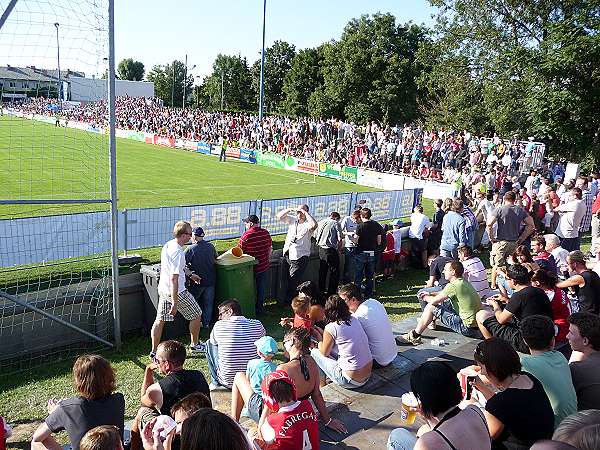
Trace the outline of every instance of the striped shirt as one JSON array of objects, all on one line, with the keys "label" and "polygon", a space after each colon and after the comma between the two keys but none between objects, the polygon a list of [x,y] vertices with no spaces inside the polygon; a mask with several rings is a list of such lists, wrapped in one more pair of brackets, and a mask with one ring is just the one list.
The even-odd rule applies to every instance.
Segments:
[{"label": "striped shirt", "polygon": [[254,342],[266,334],[265,329],[261,322],[255,319],[249,319],[243,316],[232,316],[228,319],[220,320],[216,322],[210,335],[210,343],[218,347],[218,366],[217,371],[218,379],[221,384],[230,388],[232,387],[236,372],[245,372],[249,361],[258,357],[257,350]]},{"label": "striped shirt", "polygon": [[256,258],[258,262],[254,267],[254,272],[259,273],[266,271],[269,267],[269,256],[272,245],[272,240],[269,232],[265,229],[258,226],[252,226],[241,235],[239,243],[240,248],[247,254]]},{"label": "striped shirt", "polygon": [[462,262],[464,269],[463,278],[471,284],[477,292],[480,298],[490,295],[490,288],[485,267],[481,260],[477,257],[472,257],[463,261]]},{"label": "striped shirt", "polygon": [[579,229],[579,233],[585,233],[589,231],[591,226],[592,216],[592,206],[594,202],[594,198],[589,190],[582,190],[582,199],[585,205],[585,213],[581,221]]}]

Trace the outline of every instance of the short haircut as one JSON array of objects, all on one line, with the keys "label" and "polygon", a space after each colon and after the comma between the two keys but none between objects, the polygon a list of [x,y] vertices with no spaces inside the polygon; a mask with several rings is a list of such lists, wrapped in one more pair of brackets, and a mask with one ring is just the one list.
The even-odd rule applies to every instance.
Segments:
[{"label": "short haircut", "polygon": [[173,235],[176,239],[177,238],[187,233],[191,233],[192,228],[190,223],[186,221],[179,221],[175,223],[173,231]]},{"label": "short haircut", "polygon": [[544,235],[539,234],[535,234],[531,239],[531,242],[536,242],[542,246],[545,247],[546,243],[546,241],[544,237]]},{"label": "short haircut", "polygon": [[303,316],[309,312],[310,308],[310,299],[307,295],[300,294],[292,299],[291,305],[293,310],[295,314]]},{"label": "short haircut", "polygon": [[351,314],[348,306],[344,300],[337,295],[331,295],[327,300],[325,306],[324,311],[326,319],[328,323],[336,323],[341,324],[342,322],[350,325],[351,318]]},{"label": "short haircut", "polygon": [[561,442],[572,445],[575,448],[585,450],[595,450],[600,448],[600,410],[595,409],[585,410],[574,413],[563,419],[553,433],[552,440]]},{"label": "short haircut", "polygon": [[545,234],[544,237],[547,244],[551,244],[557,246],[557,247],[560,246],[560,238],[555,234]]},{"label": "short haircut", "polygon": [[437,207],[440,208],[443,206],[443,200],[441,199],[436,199],[435,202],[434,202]]},{"label": "short haircut", "polygon": [[521,321],[519,326],[523,339],[529,348],[533,350],[544,350],[549,349],[552,345],[552,341],[555,336],[555,326],[553,321],[549,317],[541,315],[532,315],[525,318]]},{"label": "short haircut", "polygon": [[308,204],[303,204],[299,206],[299,209],[301,209],[307,212],[309,212],[309,208]]},{"label": "short haircut", "polygon": [[570,252],[569,251],[568,257],[569,261],[575,263],[583,265],[586,265],[585,255],[579,250],[575,250]]},{"label": "short haircut", "polygon": [[108,361],[100,355],[91,355],[89,354],[78,357],[73,366],[73,380],[75,388],[80,395],[88,400],[97,400],[105,397],[111,394],[115,389],[116,385],[115,374],[113,369]]},{"label": "short haircut", "polygon": [[505,380],[509,376],[518,374],[521,370],[521,363],[518,354],[509,342],[496,337],[492,337],[479,343],[475,350],[474,359],[477,364],[483,364],[488,372],[497,378],[501,382]]},{"label": "short haircut", "polygon": [[577,327],[580,335],[584,338],[587,338],[590,344],[595,351],[600,351],[600,317],[594,314],[583,312],[578,312],[570,315],[568,319],[569,323]]},{"label": "short haircut", "polygon": [[166,360],[170,362],[177,367],[183,366],[186,358],[186,350],[185,346],[181,342],[174,340],[168,340],[160,343],[159,346],[160,350],[164,353]]},{"label": "short haircut", "polygon": [[555,287],[558,281],[557,275],[546,270],[542,269],[537,269],[533,274],[530,281],[534,282],[534,281],[540,284],[540,286],[551,289]]},{"label": "short haircut", "polygon": [[353,283],[350,283],[342,285],[338,288],[338,295],[344,295],[349,298],[354,298],[361,303],[363,302],[361,291],[358,286]]},{"label": "short haircut", "polygon": [[355,219],[355,220],[361,217],[361,209],[356,209],[358,210],[353,211],[351,215],[351,217]]},{"label": "short haircut", "polygon": [[452,210],[456,212],[461,212],[463,208],[463,202],[462,200],[458,198],[454,198],[452,201]]},{"label": "short haircut", "polygon": [[204,394],[200,392],[195,392],[186,396],[182,399],[175,403],[171,408],[170,412],[172,417],[174,417],[176,412],[181,411],[185,412],[188,417],[197,411],[202,408],[212,408],[212,404],[211,399]]},{"label": "short haircut", "polygon": [[289,330],[284,336],[284,340],[292,339],[293,343],[293,346],[300,350],[301,354],[309,354],[311,349],[311,339],[310,330],[304,328],[298,327],[294,327]]},{"label": "short haircut", "polygon": [[230,309],[231,309],[232,313],[234,316],[238,316],[242,315],[242,311],[240,303],[235,299],[228,299],[219,304],[219,309],[225,308]]},{"label": "short haircut", "polygon": [[507,191],[504,195],[504,200],[508,202],[515,202],[516,198],[516,196],[515,192],[511,190],[512,191]]},{"label": "short haircut", "polygon": [[448,262],[445,264],[449,264],[451,268],[454,272],[455,276],[459,278],[463,276],[464,272],[464,268],[463,264],[459,261],[455,260],[453,260]]},{"label": "short haircut", "polygon": [[370,209],[368,208],[362,208],[360,211],[361,217],[366,219],[370,219],[372,217],[372,213]]},{"label": "short haircut", "polygon": [[[462,394],[460,384],[455,371],[446,363],[441,361],[428,361],[419,366],[411,373],[410,380],[411,390],[419,401],[421,405],[421,409],[425,417],[433,417],[459,404],[462,399]],[[443,385],[443,389],[438,388]]]},{"label": "short haircut", "polygon": [[582,199],[582,191],[581,189],[577,187],[573,187],[571,190],[571,191],[575,196],[578,199]]},{"label": "short haircut", "polygon": [[271,382],[269,386],[271,395],[275,401],[275,402],[280,403],[291,402],[297,400],[294,396],[294,391],[293,386],[289,383],[283,380],[276,380]]},{"label": "short haircut", "polygon": [[122,446],[120,433],[118,428],[114,426],[104,425],[102,426],[98,426],[89,430],[82,438],[79,446],[80,450],[119,450]]},{"label": "short haircut", "polygon": [[473,255],[473,251],[470,246],[466,245],[464,245],[458,248],[458,253],[463,255],[464,257],[468,258],[472,256]]},{"label": "short haircut", "polygon": [[340,218],[340,214],[338,212],[334,211],[332,213],[331,211],[330,217],[335,220],[339,220]]},{"label": "short haircut", "polygon": [[248,441],[244,432],[240,426],[229,416],[216,410],[207,408],[201,408],[183,422],[181,433],[181,448],[188,450],[202,450],[206,449],[215,450],[248,450]]},{"label": "short haircut", "polygon": [[508,266],[506,272],[508,278],[513,280],[516,284],[521,285],[528,285],[531,280],[531,275],[528,269],[524,266],[520,264],[513,264]]},{"label": "short haircut", "polygon": [[414,209],[418,211],[419,213],[423,213],[423,209],[422,205],[418,204],[420,205],[417,205]]}]

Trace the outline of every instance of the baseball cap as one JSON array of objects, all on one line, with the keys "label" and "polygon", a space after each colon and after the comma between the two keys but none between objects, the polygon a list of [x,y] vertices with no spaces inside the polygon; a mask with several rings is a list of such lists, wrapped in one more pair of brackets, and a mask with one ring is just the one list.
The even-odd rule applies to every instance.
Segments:
[{"label": "baseball cap", "polygon": [[390,223],[394,226],[401,226],[403,224],[402,220],[398,219],[395,220],[391,222],[393,223]]},{"label": "baseball cap", "polygon": [[194,235],[199,236],[201,237],[205,235],[204,231],[202,227],[196,227],[192,229]]},{"label": "baseball cap", "polygon": [[272,337],[268,336],[264,336],[254,342],[259,352],[265,355],[272,355],[277,353],[278,349],[276,341]]},{"label": "baseball cap", "polygon": [[257,215],[248,215],[244,220],[244,222],[249,223],[258,224],[260,221]]}]

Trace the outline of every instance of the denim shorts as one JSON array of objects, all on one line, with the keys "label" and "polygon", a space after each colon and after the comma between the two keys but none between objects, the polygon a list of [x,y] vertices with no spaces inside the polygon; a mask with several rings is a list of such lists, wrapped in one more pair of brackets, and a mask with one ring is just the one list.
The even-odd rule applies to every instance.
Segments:
[{"label": "denim shorts", "polygon": [[263,402],[261,394],[254,392],[250,398],[247,406],[248,416],[257,423],[259,422],[263,407]]},{"label": "denim shorts", "polygon": [[434,317],[440,321],[444,325],[453,331],[468,337],[481,337],[480,331],[476,328],[467,327],[448,301],[439,305],[436,305],[433,311]]}]

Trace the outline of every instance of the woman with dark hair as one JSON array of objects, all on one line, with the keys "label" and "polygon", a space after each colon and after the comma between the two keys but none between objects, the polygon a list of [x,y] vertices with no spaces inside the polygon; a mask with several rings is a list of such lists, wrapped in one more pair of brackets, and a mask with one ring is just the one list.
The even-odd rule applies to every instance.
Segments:
[{"label": "woman with dark hair", "polygon": [[487,450],[491,448],[491,442],[485,418],[479,408],[472,404],[461,410],[458,406],[462,399],[462,392],[456,373],[447,363],[439,361],[430,361],[423,364],[411,373],[410,381],[411,389],[419,403],[419,412],[426,422],[419,430],[416,437],[409,431],[403,428],[394,429],[388,438],[388,450],[415,448],[422,450],[443,450],[447,449],[456,450]]},{"label": "woman with dark hair", "polygon": [[[311,350],[311,354],[321,370],[322,379],[326,376],[335,383],[343,387],[350,389],[362,386],[370,379],[373,359],[366,334],[358,319],[352,316],[348,306],[344,300],[337,295],[332,295],[327,300],[325,306],[326,325],[323,334],[323,340],[319,342],[318,347]],[[330,355],[335,346],[337,350],[337,359],[333,359]]]},{"label": "woman with dark hair", "polygon": [[303,294],[310,299],[309,317],[313,324],[317,326],[321,330],[325,327],[324,302],[318,288],[317,284],[309,280],[300,284],[297,289],[299,295]]},{"label": "woman with dark hair", "polygon": [[522,371],[519,355],[509,343],[499,338],[492,338],[479,343],[474,354],[475,368],[480,374],[472,385],[486,398],[485,415],[492,441],[492,449],[525,449],[531,447],[537,440],[550,439],[554,430],[554,414],[549,400],[541,383],[532,375]]},{"label": "woman with dark hair", "polygon": [[125,401],[123,394],[113,392],[116,388],[115,374],[109,362],[100,355],[83,355],[76,359],[73,368],[73,383],[79,395],[58,401],[48,400],[48,407],[49,415],[34,433],[31,445],[32,450],[51,449],[63,449],[51,434],[66,430],[73,450],[79,450],[80,442],[84,435],[91,429],[101,425],[112,425],[118,428],[121,438],[123,434]]},{"label": "woman with dark hair", "polygon": [[[528,272],[532,274],[541,268],[535,261],[534,261],[529,248],[524,245],[519,245],[512,254],[508,257],[507,262],[511,265],[519,264],[527,268]],[[497,268],[497,285],[501,295],[505,297],[509,297],[512,296],[513,291],[508,284],[507,267]]]}]

